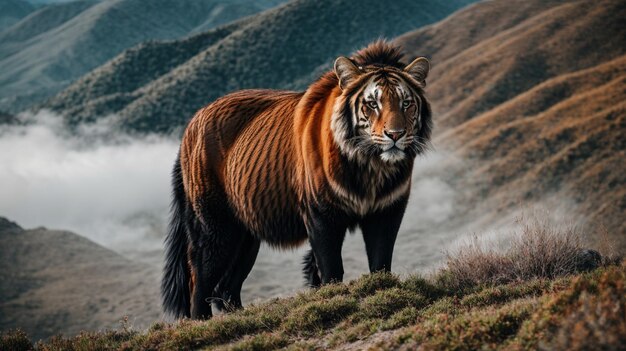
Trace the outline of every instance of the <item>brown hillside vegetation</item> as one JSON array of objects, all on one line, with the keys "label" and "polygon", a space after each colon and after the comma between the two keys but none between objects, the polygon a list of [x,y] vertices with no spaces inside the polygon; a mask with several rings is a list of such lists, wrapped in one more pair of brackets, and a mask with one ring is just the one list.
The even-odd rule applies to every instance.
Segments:
[{"label": "brown hillside vegetation", "polygon": [[[624,37],[626,33],[626,2],[615,0],[589,1],[486,1],[469,7],[432,26],[400,37],[397,42],[405,47],[411,56],[422,54],[432,55],[434,63],[431,79],[433,83],[428,90],[431,97],[436,103],[440,126],[455,126],[514,97],[519,94],[552,77],[590,67],[613,59],[625,53]],[[495,25],[490,24],[495,18]]]},{"label": "brown hillside vegetation", "polygon": [[553,199],[560,209],[575,210],[578,215],[585,214],[581,223],[591,224],[590,231],[606,227],[611,237],[625,249],[626,181],[625,151],[626,119],[626,46],[623,40],[626,35],[626,2],[614,0],[598,1],[497,1],[483,2],[469,7],[432,26],[404,35],[396,40],[413,56],[423,53],[432,53],[434,65],[429,91],[438,116],[436,146],[459,154],[470,160],[468,169],[461,169],[457,163],[449,165],[450,181],[463,190],[465,203],[482,202],[469,217],[488,211],[496,216],[504,210],[515,208],[518,203],[533,203]]},{"label": "brown hillside vegetation", "polygon": [[[615,239],[621,239],[626,230],[625,216],[626,204],[626,176],[624,172],[626,154],[626,55],[596,67],[554,78],[511,100],[447,132],[442,139],[453,141],[466,156],[481,159],[473,176],[467,178],[471,185],[473,179],[482,179],[485,194],[493,195],[503,204],[513,205],[512,201],[517,197],[525,200],[538,199],[547,193],[560,191],[576,203],[576,207],[593,223],[606,226]],[[536,114],[534,104],[548,104],[548,100],[553,105]]]}]

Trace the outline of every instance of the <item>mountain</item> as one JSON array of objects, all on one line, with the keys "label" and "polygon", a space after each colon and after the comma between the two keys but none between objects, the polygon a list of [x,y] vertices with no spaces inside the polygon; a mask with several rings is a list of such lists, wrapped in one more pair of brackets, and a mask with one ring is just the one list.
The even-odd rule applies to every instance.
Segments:
[{"label": "mountain", "polygon": [[[622,39],[626,31],[626,23],[617,16],[625,13],[626,4],[618,1],[602,1],[598,2],[578,1],[514,2],[516,15],[504,16],[511,9],[505,3],[496,1],[477,4],[430,28],[408,34],[398,39],[398,43],[408,48],[414,47],[418,50],[407,50],[411,54],[432,53],[434,62],[432,76],[433,85],[429,88],[431,98],[437,101],[440,123],[446,126],[454,126],[515,96],[552,77],[590,67],[623,55],[626,49]],[[491,18],[497,18],[492,25],[483,25]],[[463,82],[462,89],[454,85]],[[469,29],[460,31],[460,27]]]},{"label": "mountain", "polygon": [[20,0],[3,0],[0,4],[0,31],[1,31],[13,25],[30,13],[35,10],[35,6],[30,3],[26,1]]},{"label": "mountain", "polygon": [[259,2],[251,0],[184,0],[180,1],[156,0],[149,1],[133,0],[111,0],[107,1],[81,1],[48,5],[31,14],[18,23],[0,34],[0,107],[14,113],[54,94],[80,76],[101,65],[124,50],[147,40],[180,38],[191,34],[279,4],[283,0],[267,0]]},{"label": "mountain", "polygon": [[396,41],[405,47],[410,57],[426,53],[432,56],[433,68],[427,91],[436,109],[437,136],[434,144],[469,161],[464,163],[450,162],[446,170],[447,178],[462,194],[460,202],[474,209],[465,214],[466,218],[476,218],[482,213],[492,213],[485,221],[495,220],[509,210],[521,208],[519,204],[546,203],[555,212],[567,212],[589,225],[589,231],[605,229],[621,248],[626,248],[626,222],[626,165],[623,161],[626,154],[626,50],[623,39],[626,35],[626,3],[617,0],[587,1],[488,1],[469,6],[437,24],[401,36]]},{"label": "mountain", "polygon": [[61,331],[67,335],[76,334],[82,330],[99,330],[119,327],[120,320],[125,316],[129,316],[129,323],[137,328],[146,328],[161,316],[159,302],[159,271],[151,267],[131,261],[80,236],[69,232],[39,228],[26,230],[0,216],[0,304],[0,330],[19,328],[29,333],[34,340],[50,337]]},{"label": "mountain", "polygon": [[464,184],[471,186],[478,186],[483,194],[502,206],[516,206],[516,199],[531,202],[548,196],[572,202],[577,212],[589,222],[606,228],[612,238],[624,247],[626,204],[626,168],[624,161],[626,152],[626,55],[622,55],[614,60],[586,69],[555,77],[468,121],[449,131],[443,139],[458,144],[461,154],[480,160],[479,165]]},{"label": "mountain", "polygon": [[[394,37],[407,31],[435,22],[470,1],[460,0],[442,2],[431,0],[407,0],[385,3],[375,0],[360,1],[358,7],[350,0],[296,0],[233,25],[232,32],[196,51],[186,53],[169,47],[182,47],[179,41],[147,45],[126,52],[90,73],[41,106],[63,113],[72,122],[91,120],[97,115],[117,114],[121,125],[134,130],[166,132],[181,127],[197,109],[223,94],[234,90],[253,87],[302,89],[320,73],[331,65],[335,57],[341,54],[345,55],[379,37]],[[150,80],[138,86],[132,81],[120,81],[118,71],[133,72],[132,75],[150,76]],[[163,55],[157,60],[151,60],[152,54],[142,54],[141,50],[152,51],[156,46]],[[220,29],[202,35],[218,38]],[[161,61],[166,61],[167,71],[162,71]]]},{"label": "mountain", "polygon": [[[59,3],[66,3],[76,1],[78,0],[28,0],[28,2],[29,2],[36,5],[45,5]],[[93,0],[96,1],[102,1],[100,0]]]}]

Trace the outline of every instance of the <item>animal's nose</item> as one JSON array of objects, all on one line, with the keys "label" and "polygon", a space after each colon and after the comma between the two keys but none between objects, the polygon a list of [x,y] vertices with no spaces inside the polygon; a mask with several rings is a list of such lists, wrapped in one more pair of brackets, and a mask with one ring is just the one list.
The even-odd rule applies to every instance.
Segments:
[{"label": "animal's nose", "polygon": [[394,130],[385,130],[384,133],[390,138],[395,141],[398,141],[405,133],[406,132],[405,129],[396,129]]}]

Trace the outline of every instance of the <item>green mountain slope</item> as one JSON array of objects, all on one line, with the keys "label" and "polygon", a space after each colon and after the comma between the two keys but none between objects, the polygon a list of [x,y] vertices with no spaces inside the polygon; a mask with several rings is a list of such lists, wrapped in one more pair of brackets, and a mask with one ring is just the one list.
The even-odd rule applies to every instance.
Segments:
[{"label": "green mountain slope", "polygon": [[227,2],[216,0],[184,0],[180,1],[154,0],[150,1],[134,0],[111,0],[99,2],[73,2],[46,6],[25,18],[0,36],[0,107],[15,112],[54,94],[80,76],[101,65],[124,50],[144,41],[154,39],[174,39],[184,37],[200,29],[211,28],[228,20],[253,13],[278,4],[282,0],[269,0],[261,2],[242,0]]},{"label": "green mountain slope", "polygon": [[3,0],[0,4],[0,31],[10,27],[16,23],[21,19],[26,16],[31,12],[35,10],[35,6],[26,1],[22,0]]},{"label": "green mountain slope", "polygon": [[[349,0],[297,0],[250,19],[237,30],[199,52],[184,63],[133,91],[103,95],[92,91],[92,86],[98,86],[99,91],[116,91],[104,87],[110,84],[108,71],[120,68],[109,65],[96,70],[43,105],[67,115],[72,122],[90,119],[96,114],[118,113],[122,126],[135,130],[165,132],[181,127],[197,109],[226,93],[237,89],[258,87],[302,89],[315,77],[310,74],[321,66],[328,67],[337,55],[346,54],[379,37],[393,37],[412,29],[431,23],[442,18],[469,1],[461,0],[442,2],[432,0],[412,1],[407,0],[384,3],[374,0],[361,1],[357,7]],[[126,64],[141,67],[143,62],[132,61]]]}]

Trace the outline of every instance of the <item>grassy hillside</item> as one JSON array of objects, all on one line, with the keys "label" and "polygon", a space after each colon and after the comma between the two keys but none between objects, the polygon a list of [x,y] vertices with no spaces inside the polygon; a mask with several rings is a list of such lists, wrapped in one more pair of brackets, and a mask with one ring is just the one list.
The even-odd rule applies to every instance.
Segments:
[{"label": "grassy hillside", "polygon": [[[412,276],[402,280],[391,274],[367,275],[346,284],[329,285],[288,298],[276,299],[203,322],[184,320],[173,324],[155,323],[146,331],[136,331],[124,320],[120,330],[96,333],[85,333],[69,338],[57,337],[36,345],[39,350],[121,350],[200,349],[258,350],[273,349],[304,350],[327,349],[426,349],[430,350],[521,349],[545,348],[558,350],[623,349],[626,341],[626,265],[619,265],[618,260],[582,249],[574,233],[554,230],[548,227],[530,226],[517,237],[508,251],[498,252],[469,245],[450,257],[447,266],[429,278]],[[34,347],[22,331],[3,333],[0,343],[3,349],[24,350]]]},{"label": "grassy hillside", "polygon": [[457,200],[473,209],[463,218],[479,218],[486,213],[492,213],[482,221],[491,222],[523,204],[543,203],[557,211],[576,213],[580,223],[595,228],[605,228],[614,240],[626,249],[626,227],[622,219],[626,216],[626,164],[621,161],[625,155],[626,114],[624,102],[626,75],[625,57],[626,49],[621,39],[626,35],[626,26],[622,20],[626,13],[626,3],[614,0],[596,1],[492,1],[475,4],[432,26],[401,36],[397,40],[411,56],[427,53],[432,54],[433,69],[427,90],[436,110],[438,132],[434,144],[464,159],[466,163],[452,162],[447,166],[447,180],[463,195]]},{"label": "grassy hillside", "polygon": [[247,0],[224,2],[216,0],[189,0],[179,1],[153,0],[148,2],[139,0],[111,0],[107,1],[84,1],[50,5],[35,12],[0,35],[0,94],[0,106],[11,111],[18,111],[57,92],[79,77],[104,63],[124,50],[144,41],[154,39],[173,39],[182,37],[201,29],[213,28],[227,20],[231,20],[277,5],[282,0],[269,0],[260,2]]},{"label": "grassy hillside", "polygon": [[95,4],[95,1],[73,1],[67,4],[51,5],[42,7],[33,12],[10,28],[0,32],[0,54],[3,59],[17,52],[24,47],[24,42],[34,38],[58,27]]},{"label": "grassy hillside", "polygon": [[[153,41],[145,42],[125,51],[105,64],[86,75],[45,105],[72,117],[72,120],[90,121],[107,114],[120,110],[140,95],[141,88],[183,64],[196,55],[244,26],[250,20],[241,20],[185,39],[174,41]],[[81,100],[84,104],[75,104]]]},{"label": "grassy hillside", "polygon": [[615,60],[587,69],[553,78],[501,105],[472,119],[447,132],[441,139],[454,144],[462,155],[477,161],[477,165],[463,182],[463,186],[475,188],[500,206],[515,206],[521,200],[528,202],[550,196],[572,202],[578,212],[597,227],[605,227],[613,239],[625,247],[626,224],[623,219],[626,215],[626,166],[623,161],[626,155],[626,55]]},{"label": "grassy hillside", "polygon": [[26,1],[22,0],[3,0],[0,4],[0,32],[5,29],[10,27],[16,23],[21,19],[26,16],[30,13],[35,10],[35,6]]},{"label": "grassy hillside", "polygon": [[[153,80],[134,90],[124,88],[118,93],[106,87],[117,82],[111,80],[111,71],[124,68],[110,64],[95,71],[52,99],[44,105],[68,116],[72,122],[93,118],[94,114],[118,113],[124,127],[142,131],[170,131],[183,125],[197,109],[224,94],[233,90],[256,87],[303,89],[314,77],[310,75],[321,67],[327,68],[337,55],[346,54],[379,37],[392,37],[438,20],[469,1],[461,0],[442,2],[429,0],[415,1],[396,1],[388,4],[373,0],[360,2],[358,7],[348,0],[332,1],[296,0],[250,19],[239,29],[219,40],[167,72],[156,74]],[[126,61],[126,65],[146,67],[142,61]],[[166,61],[180,61],[163,56]],[[169,45],[179,45],[174,41]]]},{"label": "grassy hillside", "polygon": [[[622,19],[626,14],[626,3],[617,0],[587,1],[514,1],[480,2],[435,25],[400,37],[397,42],[405,47],[410,56],[427,54],[432,56],[434,63],[428,91],[436,106],[440,127],[456,126],[518,95],[551,78],[608,62],[626,53],[622,38],[626,33],[626,25]],[[511,8],[517,9],[511,14]]]}]

